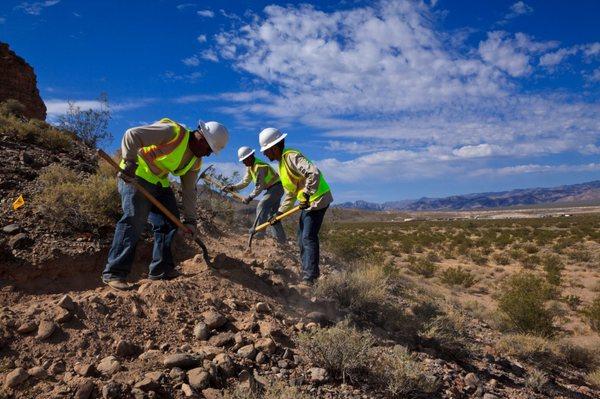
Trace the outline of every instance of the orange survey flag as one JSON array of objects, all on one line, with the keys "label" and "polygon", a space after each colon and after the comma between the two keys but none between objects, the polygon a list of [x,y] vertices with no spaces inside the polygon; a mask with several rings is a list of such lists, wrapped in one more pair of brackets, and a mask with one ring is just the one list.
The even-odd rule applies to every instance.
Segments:
[{"label": "orange survey flag", "polygon": [[24,195],[20,195],[13,203],[13,210],[16,210],[24,205],[25,203],[23,196]]}]

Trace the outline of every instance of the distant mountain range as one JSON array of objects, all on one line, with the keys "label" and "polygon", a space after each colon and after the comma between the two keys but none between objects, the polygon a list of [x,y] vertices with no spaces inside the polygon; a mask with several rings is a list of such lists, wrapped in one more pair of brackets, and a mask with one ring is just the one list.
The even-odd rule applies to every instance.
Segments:
[{"label": "distant mountain range", "polygon": [[343,208],[379,211],[398,210],[402,211],[469,210],[517,206],[522,206],[543,204],[600,203],[600,180],[585,183],[548,188],[541,188],[519,189],[509,191],[481,193],[451,196],[443,198],[429,198],[425,197],[415,200],[407,200],[376,203],[362,201],[348,202],[336,205],[336,207]]}]

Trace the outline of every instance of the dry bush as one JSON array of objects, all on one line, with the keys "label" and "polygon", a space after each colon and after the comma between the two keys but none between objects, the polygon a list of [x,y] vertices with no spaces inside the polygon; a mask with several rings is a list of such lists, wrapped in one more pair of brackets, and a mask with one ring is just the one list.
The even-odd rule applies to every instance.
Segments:
[{"label": "dry bush", "polygon": [[572,261],[579,262],[589,262],[593,259],[591,252],[581,245],[577,245],[579,246],[573,247],[569,252],[568,250],[567,255]]},{"label": "dry bush", "polygon": [[600,389],[600,368],[598,368],[586,374],[586,380],[588,384],[598,389]]},{"label": "dry bush", "polygon": [[530,255],[521,259],[521,263],[523,268],[530,270],[537,268],[541,261],[540,257],[536,255]]},{"label": "dry bush", "polygon": [[469,252],[469,255],[468,255],[472,262],[476,264],[476,265],[483,266],[487,264],[488,260],[488,258],[479,251],[474,250]]},{"label": "dry bush", "polygon": [[471,287],[475,283],[475,279],[473,275],[467,270],[463,270],[461,266],[456,267],[450,267],[443,271],[440,276],[441,281],[449,285],[458,285],[462,286],[466,288]]},{"label": "dry bush", "polygon": [[225,392],[223,398],[226,399],[283,399],[281,398],[290,399],[310,399],[313,397],[307,393],[303,392],[298,388],[293,386],[290,386],[282,382],[272,382],[263,389],[255,392],[248,388],[238,386],[234,389],[231,389]]},{"label": "dry bush", "polygon": [[40,174],[37,180],[41,189],[40,193],[33,199],[33,204],[37,211],[43,214],[44,218],[56,226],[82,231],[94,231],[99,228],[112,226],[119,216],[120,202],[116,186],[115,178],[104,169],[100,169],[96,174],[85,177],[77,175],[74,171],[54,163]]},{"label": "dry bush", "polygon": [[433,392],[437,386],[437,381],[429,375],[427,368],[410,354],[407,349],[398,345],[390,348],[377,348],[372,350],[373,366],[370,372],[375,381],[386,393],[390,397],[395,398],[399,398],[414,392]]},{"label": "dry bush", "polygon": [[553,297],[553,292],[545,281],[541,278],[531,273],[525,272],[520,272],[509,277],[504,281],[499,292],[498,304],[498,308],[505,319],[509,327],[514,329],[522,333],[532,333],[538,335],[550,335],[554,332],[553,321],[554,315],[550,312],[546,306],[546,302]]},{"label": "dry bush", "polygon": [[22,117],[26,110],[26,107],[22,103],[15,99],[8,99],[0,103],[0,116],[7,117],[11,116],[18,117]]},{"label": "dry bush", "polygon": [[545,362],[549,363],[553,361],[555,357],[555,349],[551,341],[543,337],[526,334],[505,334],[496,342],[496,348],[501,354],[517,358],[521,360],[532,362]]},{"label": "dry bush", "polygon": [[448,356],[459,359],[468,356],[472,346],[469,342],[467,319],[463,313],[456,309],[448,307],[443,313],[434,317],[429,321],[425,323],[420,333],[420,337],[430,342],[439,351]]},{"label": "dry bush", "polygon": [[572,366],[582,369],[591,369],[600,364],[600,350],[595,347],[584,347],[565,340],[566,341],[560,341],[556,343],[555,348],[556,355],[560,360],[565,362]]},{"label": "dry bush", "polygon": [[410,262],[408,266],[409,270],[410,270],[424,277],[429,278],[433,276],[438,267],[437,265],[432,262],[425,259],[421,259],[414,261]]},{"label": "dry bush", "polygon": [[492,255],[492,259],[499,265],[509,265],[511,262],[511,258],[505,253],[502,252]]},{"label": "dry bush", "polygon": [[317,330],[313,332],[298,335],[299,344],[314,364],[325,369],[333,376],[344,379],[356,380],[367,372],[370,365],[369,353],[375,341],[372,335],[367,332],[362,332],[351,326],[348,321],[344,321],[331,328]]},{"label": "dry bush", "polygon": [[591,304],[584,309],[584,313],[591,328],[596,331],[600,331],[600,295],[597,295],[594,299]]},{"label": "dry bush", "polygon": [[[60,131],[43,121],[34,119],[25,120],[8,113],[12,111],[3,110],[0,114],[0,132],[15,138],[16,140],[31,144],[35,144],[45,148],[63,152],[72,148],[73,142],[73,137],[67,133]],[[7,106],[0,103],[0,107],[6,108]]]},{"label": "dry bush", "polygon": [[531,368],[528,372],[525,382],[525,385],[531,389],[539,393],[544,393],[549,380],[547,374],[540,370],[536,368]]}]

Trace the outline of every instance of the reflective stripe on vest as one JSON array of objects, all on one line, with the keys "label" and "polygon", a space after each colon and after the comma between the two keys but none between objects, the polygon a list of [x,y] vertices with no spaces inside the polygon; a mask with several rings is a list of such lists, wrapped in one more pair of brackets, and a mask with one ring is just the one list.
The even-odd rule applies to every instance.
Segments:
[{"label": "reflective stripe on vest", "polygon": [[[190,131],[173,121],[167,118],[162,118],[160,122],[170,124],[173,128],[175,134],[172,140],[162,144],[146,146],[139,150],[137,158],[138,166],[136,170],[136,175],[145,180],[153,184],[160,183],[164,188],[169,186],[168,174],[170,173],[176,176],[182,176],[190,170],[197,171],[201,169],[202,160],[194,155],[191,159],[183,168],[177,169],[181,163],[183,157],[187,149]],[[124,167],[124,161],[122,161],[122,167]]]},{"label": "reflective stripe on vest", "polygon": [[[294,194],[299,201],[304,201],[303,190],[305,182],[305,177],[297,174],[289,168],[286,158],[288,154],[294,153],[302,155],[298,150],[290,149],[284,149],[281,160],[279,164],[279,175],[283,186],[286,191]],[[319,169],[319,184],[316,192],[309,198],[310,202],[313,202],[331,190],[325,179],[321,171]],[[313,163],[307,159],[309,163]]]},{"label": "reflective stripe on vest", "polygon": [[267,173],[265,177],[265,185],[269,185],[277,180],[277,175],[274,170],[270,165],[259,159],[255,157],[255,163],[250,169],[250,173],[253,181],[256,185],[257,181],[258,168],[267,168]]}]

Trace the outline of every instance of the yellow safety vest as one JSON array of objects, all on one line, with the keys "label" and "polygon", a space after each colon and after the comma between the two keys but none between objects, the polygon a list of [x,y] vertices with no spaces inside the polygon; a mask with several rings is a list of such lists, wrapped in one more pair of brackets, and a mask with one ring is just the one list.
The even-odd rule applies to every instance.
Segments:
[{"label": "yellow safety vest", "polygon": [[[287,163],[286,156],[289,154],[294,153],[302,155],[298,150],[290,149],[284,149],[281,160],[279,163],[279,175],[283,186],[286,191],[294,194],[299,201],[304,201],[303,190],[306,180],[304,176],[299,175],[290,169]],[[317,191],[309,198],[309,202],[313,202],[331,190],[321,171],[319,171],[320,178]]]},{"label": "yellow safety vest", "polygon": [[[157,145],[151,145],[141,148],[138,153],[137,160],[138,165],[135,174],[139,177],[153,184],[160,184],[164,187],[169,187],[170,183],[168,179],[169,173],[178,176],[182,176],[190,170],[197,171],[201,169],[202,159],[195,156],[182,168],[178,168],[188,147],[188,143],[191,132],[187,129],[172,120],[164,117],[160,122],[169,124],[173,127],[174,137],[169,141],[165,143]],[[124,168],[125,163],[122,159],[120,168]]]},{"label": "yellow safety vest", "polygon": [[270,165],[263,161],[255,157],[255,162],[250,168],[250,172],[252,180],[256,185],[257,181],[258,168],[267,168],[267,173],[265,179],[265,184],[268,185],[275,182],[278,178],[278,177],[274,169]]}]

